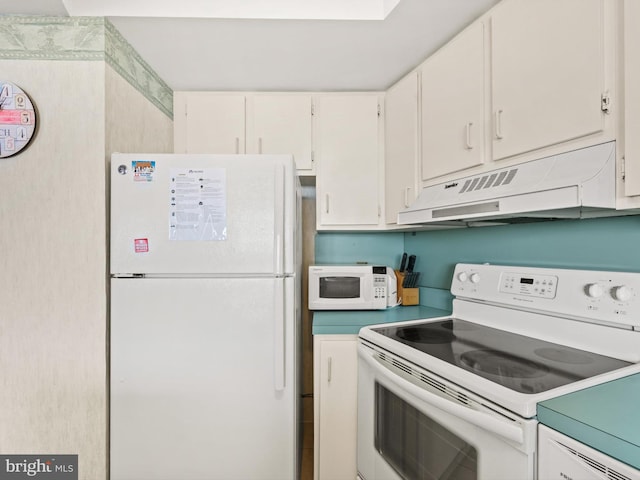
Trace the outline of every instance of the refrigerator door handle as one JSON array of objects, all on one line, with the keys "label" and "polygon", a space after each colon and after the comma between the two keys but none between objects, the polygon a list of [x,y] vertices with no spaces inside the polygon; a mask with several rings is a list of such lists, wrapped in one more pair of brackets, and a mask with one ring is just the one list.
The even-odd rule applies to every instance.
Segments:
[{"label": "refrigerator door handle", "polygon": [[285,304],[284,279],[276,279],[275,296],[276,302],[275,307],[274,344],[274,387],[276,391],[283,391],[285,388],[285,324]]},{"label": "refrigerator door handle", "polygon": [[283,240],[285,227],[284,223],[285,211],[285,187],[284,183],[285,173],[283,165],[278,165],[275,169],[275,205],[276,213],[275,217],[274,234],[275,235],[274,242],[274,263],[275,261],[274,270],[276,275],[284,275],[284,244]]}]

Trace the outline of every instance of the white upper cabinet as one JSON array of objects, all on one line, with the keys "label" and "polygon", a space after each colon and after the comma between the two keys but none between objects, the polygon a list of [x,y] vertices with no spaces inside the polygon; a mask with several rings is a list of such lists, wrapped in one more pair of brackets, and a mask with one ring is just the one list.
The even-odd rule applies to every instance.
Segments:
[{"label": "white upper cabinet", "polygon": [[482,164],[485,159],[484,72],[484,24],[478,21],[465,30],[423,64],[421,70],[421,138],[422,142],[421,169],[422,180],[427,180]]},{"label": "white upper cabinet", "polygon": [[247,153],[282,154],[282,153],[293,154],[297,169],[299,173],[313,173],[312,134],[312,94],[256,94],[247,97],[247,142],[246,149]]},{"label": "white upper cabinet", "polygon": [[493,159],[498,160],[592,134],[603,130],[604,124],[602,105],[604,90],[604,39],[603,0],[505,0],[491,13],[491,36],[493,139]]},{"label": "white upper cabinet", "polygon": [[245,153],[245,96],[241,94],[223,94],[211,92],[174,92],[174,149],[176,153],[200,153],[233,154]]},{"label": "white upper cabinet", "polygon": [[640,107],[640,59],[640,2],[636,0],[625,0],[624,5],[624,85],[625,111],[624,115],[625,133],[624,172],[624,196],[640,196]]},{"label": "white upper cabinet", "polygon": [[416,173],[418,150],[418,72],[412,72],[387,91],[385,98],[385,218],[386,224],[396,224],[398,212],[408,207],[416,197]]},{"label": "white upper cabinet", "polygon": [[380,219],[379,184],[380,153],[379,142],[380,129],[379,104],[379,95],[375,93],[363,93],[359,94],[322,94],[315,97],[314,132],[314,140],[317,163],[316,189],[317,229],[337,229],[341,227],[366,229],[377,228]]}]

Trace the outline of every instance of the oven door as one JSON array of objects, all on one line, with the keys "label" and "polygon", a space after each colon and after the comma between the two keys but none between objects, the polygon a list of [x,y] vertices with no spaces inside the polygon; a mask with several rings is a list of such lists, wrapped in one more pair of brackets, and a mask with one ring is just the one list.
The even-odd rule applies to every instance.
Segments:
[{"label": "oven door", "polygon": [[362,480],[429,479],[485,480],[512,479],[533,479],[535,474],[535,458],[536,420],[522,419],[496,406],[487,406],[488,402],[386,352],[377,352],[361,341],[359,346],[358,385],[358,445],[357,458],[358,474]]}]

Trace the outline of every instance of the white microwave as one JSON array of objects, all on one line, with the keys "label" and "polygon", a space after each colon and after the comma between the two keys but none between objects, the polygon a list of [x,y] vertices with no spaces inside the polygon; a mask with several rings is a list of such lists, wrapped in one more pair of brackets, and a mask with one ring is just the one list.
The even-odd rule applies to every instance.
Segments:
[{"label": "white microwave", "polygon": [[309,289],[308,301],[310,310],[373,310],[384,309],[397,304],[397,286],[395,273],[392,268],[384,266],[364,265],[311,265],[309,269],[308,285]]}]

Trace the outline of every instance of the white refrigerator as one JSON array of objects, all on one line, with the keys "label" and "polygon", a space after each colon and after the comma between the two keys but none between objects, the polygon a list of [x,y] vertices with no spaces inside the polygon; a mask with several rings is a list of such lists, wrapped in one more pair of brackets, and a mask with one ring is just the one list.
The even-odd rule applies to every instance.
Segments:
[{"label": "white refrigerator", "polygon": [[292,480],[299,477],[300,441],[299,415],[300,231],[300,188],[291,155],[114,154],[111,160],[110,305],[110,480]]}]

